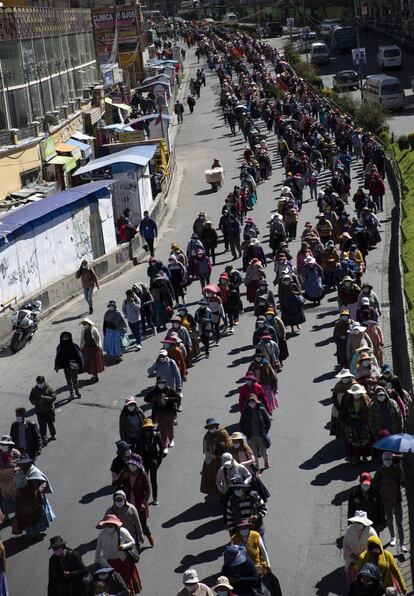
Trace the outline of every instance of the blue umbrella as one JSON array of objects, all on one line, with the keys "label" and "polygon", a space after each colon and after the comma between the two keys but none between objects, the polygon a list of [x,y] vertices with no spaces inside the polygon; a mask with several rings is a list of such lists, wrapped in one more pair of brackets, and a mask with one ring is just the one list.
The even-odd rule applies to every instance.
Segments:
[{"label": "blue umbrella", "polygon": [[377,449],[401,453],[405,453],[414,452],[414,435],[409,434],[405,433],[398,433],[400,434],[395,434],[384,437],[374,443],[373,447]]}]

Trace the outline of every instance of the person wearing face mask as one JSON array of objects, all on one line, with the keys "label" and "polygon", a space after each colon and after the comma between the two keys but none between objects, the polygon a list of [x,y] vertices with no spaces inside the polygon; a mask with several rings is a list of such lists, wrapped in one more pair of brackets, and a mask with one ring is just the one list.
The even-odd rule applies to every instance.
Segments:
[{"label": "person wearing face mask", "polygon": [[232,585],[230,585],[228,578],[225,576],[219,576],[217,579],[217,584],[213,587],[214,593],[217,596],[236,596],[234,591],[232,590],[234,589]]},{"label": "person wearing face mask", "polygon": [[128,468],[128,462],[131,457],[140,460],[140,455],[132,452],[131,445],[122,440],[114,442],[117,448],[117,456],[113,460],[110,469],[112,477],[112,485],[115,486],[117,480],[122,472]]},{"label": "person wearing face mask", "polygon": [[356,511],[354,516],[348,519],[349,525],[343,539],[343,543],[342,552],[344,560],[348,586],[352,583],[355,575],[355,570],[354,565],[357,561],[360,554],[366,550],[369,536],[377,536],[376,530],[372,527],[373,523],[368,517],[366,511]]},{"label": "person wearing face mask", "polygon": [[125,492],[122,490],[117,490],[113,495],[113,504],[109,507],[105,513],[105,515],[111,514],[116,515],[134,539],[135,543],[138,548],[144,541],[144,536],[136,507],[130,503],[127,502]]},{"label": "person wearing face mask", "polygon": [[390,392],[394,392],[394,395],[397,395],[405,405],[409,407],[412,401],[412,399],[408,392],[404,390],[400,380],[398,376],[394,374],[393,369],[390,364],[384,364],[382,368],[379,384],[384,384],[383,386]]},{"label": "person wearing face mask", "polygon": [[206,585],[200,582],[198,578],[197,571],[194,569],[188,569],[184,572],[182,581],[184,586],[178,593],[177,596],[187,596],[192,593],[195,596],[214,596],[214,595],[210,588]]},{"label": "person wearing face mask", "polygon": [[220,333],[220,325],[223,320],[226,329],[227,327],[227,321],[226,316],[224,310],[222,301],[218,293],[205,290],[204,295],[208,302],[208,307],[211,311],[212,329],[213,334],[215,341],[215,345],[219,347]]},{"label": "person wearing face mask", "polygon": [[50,544],[49,548],[53,553],[49,560],[48,585],[47,596],[71,596],[74,594],[81,596],[86,596],[86,583],[83,581],[87,574],[85,566],[80,555],[77,551],[68,548],[66,543],[60,536],[56,536],[50,539]]},{"label": "person wearing face mask", "polygon": [[138,555],[135,543],[133,538],[117,516],[113,514],[106,514],[102,520],[98,522],[98,526],[101,530],[98,535],[95,556],[95,562],[98,563],[102,557],[108,562],[109,566],[121,575],[129,591],[130,596],[133,596],[140,593],[142,589],[142,585],[138,569],[134,559]]},{"label": "person wearing face mask", "polygon": [[142,349],[141,338],[141,300],[131,288],[126,291],[126,297],[122,305],[122,312],[127,321],[136,342],[136,350],[139,351]]},{"label": "person wearing face mask", "polygon": [[26,418],[26,408],[20,407],[15,409],[16,420],[11,424],[10,433],[11,439],[21,454],[26,454],[34,461],[41,452],[42,442],[39,430],[37,425]]},{"label": "person wearing face mask", "polygon": [[383,504],[380,496],[376,490],[372,486],[372,478],[370,472],[362,472],[359,477],[359,484],[351,488],[348,499],[348,504],[347,517],[351,518],[355,516],[357,511],[365,511],[369,519],[373,521],[372,525],[378,534],[385,528],[385,516]]},{"label": "person wearing face mask", "polygon": [[366,327],[362,326],[357,323],[354,323],[349,331],[346,348],[346,355],[348,360],[348,364],[350,364],[355,353],[358,348],[368,348],[372,350],[373,348],[372,342],[370,338],[366,333]]},{"label": "person wearing face mask", "polygon": [[349,309],[341,307],[339,319],[336,321],[333,333],[334,340],[336,345],[336,354],[338,366],[345,369],[348,365],[348,360],[346,352],[346,347],[349,333],[353,322],[351,318]]},{"label": "person wearing face mask", "polygon": [[369,321],[371,320],[377,322],[378,320],[378,314],[375,308],[370,305],[369,297],[364,296],[358,302],[358,308],[356,316],[357,321],[361,324],[365,324],[365,321]]},{"label": "person wearing face mask", "polygon": [[170,335],[163,339],[160,343],[162,344],[162,348],[167,351],[168,357],[176,363],[179,369],[182,381],[186,381],[188,372],[186,365],[186,361],[187,353],[185,348],[180,339],[175,331],[171,331]]},{"label": "person wearing face mask", "polygon": [[3,435],[0,440],[0,510],[3,514],[5,520],[8,520],[9,516],[15,512],[15,499],[14,480],[17,470],[17,465],[21,455],[20,451],[15,448],[15,444],[10,435]]},{"label": "person wearing face mask", "polygon": [[243,545],[246,549],[248,555],[254,564],[259,575],[261,577],[265,576],[270,570],[270,563],[267,551],[260,533],[253,529],[251,522],[247,519],[241,519],[236,526],[235,531],[231,537],[231,544]]},{"label": "person wearing face mask", "polygon": [[253,258],[245,269],[246,273],[244,282],[246,286],[247,294],[247,299],[249,303],[254,304],[256,291],[259,285],[261,280],[265,278],[266,276],[263,264],[259,260],[258,258]]},{"label": "person wearing face mask", "polygon": [[220,494],[225,495],[232,485],[232,480],[236,477],[240,479],[246,486],[250,484],[252,477],[250,473],[245,466],[236,462],[231,453],[225,452],[221,457],[222,466],[218,470],[216,478],[216,485]]},{"label": "person wearing face mask", "polygon": [[256,396],[252,394],[248,398],[247,407],[242,414],[240,419],[239,426],[246,437],[249,445],[253,451],[257,462],[261,456],[264,461],[264,468],[269,470],[270,466],[267,449],[269,448],[271,443],[269,435],[271,424],[271,420],[265,409]]},{"label": "person wearing face mask", "polygon": [[43,446],[47,446],[47,428],[49,428],[50,436],[50,440],[52,441],[56,439],[55,417],[54,404],[56,397],[56,392],[50,385],[45,382],[45,378],[39,375],[36,379],[36,384],[31,390],[29,398],[30,402],[34,405]]},{"label": "person wearing face mask", "polygon": [[124,406],[121,411],[119,419],[119,432],[121,440],[122,440],[131,445],[134,451],[139,436],[141,432],[141,427],[145,418],[145,415],[141,408],[139,408],[134,397],[131,396],[125,399]]},{"label": "person wearing face mask", "polygon": [[79,269],[76,274],[76,278],[81,280],[85,300],[89,307],[89,314],[93,314],[93,292],[95,287],[99,290],[99,284],[97,276],[95,270],[90,266],[86,260],[83,260]]},{"label": "person wearing face mask", "polygon": [[361,457],[365,462],[371,453],[372,436],[369,425],[369,409],[371,401],[362,385],[355,383],[347,390],[347,395],[344,400],[340,412],[340,425],[343,430],[343,436],[345,443],[345,450],[348,460],[353,464],[358,464]]},{"label": "person wearing face mask", "polygon": [[261,384],[256,381],[256,377],[253,371],[248,371],[242,379],[246,382],[239,388],[239,408],[241,415],[247,406],[248,397],[252,394],[256,395],[259,400],[264,406],[269,415],[270,415],[272,411],[266,395]]},{"label": "person wearing face mask", "polygon": [[107,306],[107,310],[104,315],[103,323],[104,343],[104,350],[108,358],[120,360],[125,350],[121,339],[126,335],[127,328],[126,323],[114,300],[110,300]]},{"label": "person wearing face mask", "polygon": [[361,290],[351,277],[347,275],[343,278],[338,287],[338,302],[339,308],[344,307],[348,309],[352,318],[356,320],[357,310],[357,301],[360,294]]},{"label": "person wearing face mask", "polygon": [[195,312],[194,319],[197,325],[198,333],[200,338],[200,342],[203,344],[205,351],[205,356],[208,360],[210,351],[210,338],[212,334],[213,326],[212,312],[209,306],[209,302],[206,298],[202,298],[199,302],[199,308]]},{"label": "person wearing face mask", "polygon": [[191,362],[192,358],[192,340],[189,332],[186,326],[182,324],[181,316],[177,315],[171,318],[170,322],[172,326],[167,333],[167,338],[173,336],[177,336],[181,341],[185,349],[186,353],[186,363],[187,367],[192,366]]},{"label": "person wearing face mask", "polygon": [[[200,350],[199,339],[197,331],[197,324],[194,316],[189,313],[185,304],[179,304],[177,307],[178,318],[180,319],[180,325],[178,331],[180,337],[186,346],[187,340],[184,339],[184,333],[181,329],[185,329],[189,335],[190,339],[188,353],[191,361],[196,359],[200,354]],[[189,361],[186,366],[193,365]],[[175,328],[176,332],[177,328]]]},{"label": "person wearing face mask", "polygon": [[137,451],[142,458],[145,470],[150,476],[153,500],[152,501],[152,505],[158,505],[158,490],[157,477],[158,469],[164,456],[163,450],[164,450],[160,433],[155,427],[153,422],[150,418],[146,418],[142,426],[142,431],[138,439],[137,446]]},{"label": "person wearing face mask", "polygon": [[[272,330],[275,331],[280,353],[279,358],[281,366],[283,367],[283,362],[288,358],[289,354],[286,338],[286,329],[284,324],[282,320],[279,316],[275,308],[271,307],[266,310],[265,315],[265,322],[267,331],[272,334]],[[273,340],[273,334],[272,337]]]},{"label": "person wearing face mask", "polygon": [[278,341],[277,334],[276,330],[268,323],[265,316],[261,315],[262,316],[257,317],[255,324],[255,328],[252,339],[252,344],[256,347],[260,340],[263,333],[266,332],[270,333],[272,340],[276,342]]},{"label": "person wearing face mask", "polygon": [[234,532],[237,524],[241,519],[248,519],[252,522],[252,526],[263,536],[265,531],[263,520],[267,513],[267,507],[265,501],[251,485],[247,486],[244,484],[241,478],[235,477],[232,482],[232,486],[227,493],[223,516],[224,523],[231,536]]},{"label": "person wearing face mask", "polygon": [[152,405],[152,411],[151,418],[158,424],[164,456],[168,454],[170,448],[174,447],[174,422],[177,412],[181,407],[181,398],[178,392],[169,385],[165,378],[158,376],[156,384],[145,397],[144,401]]},{"label": "person wearing face mask", "polygon": [[355,372],[355,376],[356,380],[364,384],[370,381],[375,382],[377,381],[380,373],[380,369],[372,350],[367,350],[363,349],[357,349],[351,362],[350,369]]},{"label": "person wearing face mask", "polygon": [[156,544],[149,527],[147,521],[149,514],[149,509],[148,504],[151,493],[151,488],[148,476],[144,468],[141,457],[136,458],[133,454],[128,462],[127,467],[120,475],[115,484],[116,490],[123,490],[126,496],[127,501],[136,507],[143,532],[152,547]]},{"label": "person wearing face mask", "polygon": [[350,586],[348,596],[384,596],[384,589],[382,585],[380,573],[378,567],[372,563],[365,563],[357,574]]},{"label": "person wearing face mask", "polygon": [[[272,336],[268,331],[264,331],[260,336],[260,340],[256,346],[256,351],[260,351],[272,367],[276,372],[280,372],[281,368],[279,359],[280,353],[279,347],[277,342],[272,340]],[[273,408],[278,406],[271,404]]]},{"label": "person wearing face mask", "polygon": [[262,387],[266,395],[269,406],[272,411],[279,406],[278,397],[278,379],[275,371],[263,354],[260,350],[256,349],[253,360],[249,366],[248,371],[253,373],[257,381]]},{"label": "person wearing face mask", "polygon": [[88,595],[106,596],[107,594],[113,596],[131,596],[123,577],[111,567],[105,559],[101,558],[98,562],[94,564],[94,570],[92,576],[92,584],[91,589]]},{"label": "person wearing face mask", "polygon": [[401,412],[397,404],[394,400],[390,399],[385,389],[380,386],[376,386],[373,393],[374,397],[369,410],[369,422],[372,434],[375,440],[377,440],[381,430],[386,430],[391,434],[397,434],[403,432],[404,422]]},{"label": "person wearing face mask", "polygon": [[[327,240],[326,245],[321,254],[320,263],[323,270],[324,275],[324,279],[326,290],[336,286],[337,282],[339,267],[340,259],[339,254],[335,247],[333,240]],[[324,240],[321,235],[321,241],[325,241]],[[314,250],[313,252],[314,256],[316,257]]]},{"label": "person wearing face mask", "polygon": [[377,294],[373,290],[373,286],[366,282],[362,282],[361,292],[358,298],[358,307],[360,307],[362,302],[362,298],[368,298],[369,304],[376,312],[378,316],[381,316],[381,308],[379,300]]},{"label": "person wearing face mask", "polygon": [[213,418],[208,418],[205,425],[206,433],[203,439],[203,453],[205,457],[201,474],[200,492],[210,496],[217,496],[219,493],[216,482],[217,474],[221,466],[221,456],[229,450],[231,443],[230,438],[226,430]]},{"label": "person wearing face mask", "polygon": [[80,345],[84,360],[84,372],[93,375],[89,382],[94,383],[99,381],[99,374],[104,371],[105,365],[101,337],[93,321],[87,318],[81,320],[79,324],[82,326]]},{"label": "person wearing face mask", "polygon": [[408,550],[404,543],[404,533],[403,522],[402,501],[401,484],[404,483],[404,474],[401,459],[393,456],[391,452],[383,452],[382,457],[382,464],[376,472],[374,476],[372,484],[379,494],[382,500],[384,506],[386,521],[391,537],[390,546],[394,547],[397,543],[395,535],[394,522],[394,516],[396,522],[399,541],[399,554],[404,554]]},{"label": "person wearing face mask", "polygon": [[25,455],[20,458],[18,464],[20,469],[15,476],[14,481],[15,485],[16,515],[13,521],[13,532],[18,535],[24,530],[26,534],[30,539],[38,537],[42,533],[46,531],[50,524],[56,517],[48,501],[47,494],[53,492],[47,476],[38,468],[33,463],[32,459],[29,456]]},{"label": "person wearing face mask", "polygon": [[269,288],[267,281],[264,279],[262,279],[255,293],[254,309],[254,313],[256,317],[260,316],[264,316],[266,311],[270,307],[275,309],[275,300],[273,292]]},{"label": "person wearing face mask", "polygon": [[82,353],[79,346],[73,342],[72,335],[70,332],[62,332],[60,335],[60,342],[56,350],[56,354],[54,366],[55,371],[57,372],[61,369],[63,369],[69,392],[70,399],[81,398],[78,382],[78,375],[83,372],[84,362]]},{"label": "person wearing face mask", "polygon": [[238,432],[234,432],[230,437],[231,443],[231,447],[229,451],[237,463],[244,465],[253,477],[258,471],[256,459],[252,450],[247,443],[246,439],[242,433]]},{"label": "person wearing face mask", "polygon": [[377,566],[379,571],[383,588],[387,588],[396,587],[402,594],[406,594],[407,590],[405,582],[398,565],[393,556],[390,552],[384,549],[381,540],[376,536],[371,536],[367,542],[367,548],[359,557],[355,567],[357,574],[365,563],[372,563]]},{"label": "person wearing face mask", "polygon": [[168,386],[175,390],[182,397],[182,378],[178,367],[175,361],[168,357],[168,353],[166,349],[161,349],[157,358],[153,364],[148,370],[149,375],[159,377],[165,379]]},{"label": "person wearing face mask", "polygon": [[185,292],[185,284],[187,276],[187,271],[185,265],[176,258],[178,257],[174,254],[170,254],[168,261],[168,267],[170,274],[171,284],[174,292],[174,296],[176,304],[178,304],[180,297],[184,302]]},{"label": "person wearing face mask", "polygon": [[279,300],[282,320],[285,326],[291,326],[291,331],[293,335],[299,334],[300,325],[306,321],[306,318],[304,310],[304,299],[302,295],[300,286],[293,281],[292,277],[288,274],[284,274],[281,279],[281,282],[279,286]]},{"label": "person wearing face mask", "polygon": [[243,545],[232,545],[225,548],[224,555],[224,562],[221,573],[229,578],[230,583],[234,586],[235,591],[238,596],[252,596],[260,590],[261,586],[261,581],[254,564],[248,555],[246,549]]},{"label": "person wearing face mask", "polygon": [[364,319],[363,324],[366,328],[366,335],[370,338],[373,345],[373,352],[375,356],[378,367],[382,367],[384,363],[384,335],[379,323],[371,319]]}]

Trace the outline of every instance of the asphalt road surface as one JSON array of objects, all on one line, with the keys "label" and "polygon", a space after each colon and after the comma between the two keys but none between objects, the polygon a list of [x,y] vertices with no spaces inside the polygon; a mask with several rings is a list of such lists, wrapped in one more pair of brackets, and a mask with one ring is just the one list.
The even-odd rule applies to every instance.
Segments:
[{"label": "asphalt road surface", "polygon": [[[414,132],[414,97],[411,85],[411,78],[414,74],[414,69],[412,65],[412,55],[403,49],[403,59],[402,68],[397,70],[387,70],[386,72],[391,75],[399,78],[404,89],[406,98],[403,110],[393,112],[389,117],[387,121],[391,130],[397,137],[410,132]],[[317,70],[322,79],[324,86],[329,88],[333,88],[333,75],[339,71],[349,69],[356,70],[352,63],[352,56],[350,51],[342,53],[332,53],[330,63],[326,65],[317,66]],[[366,47],[367,65],[363,67],[362,72],[363,79],[369,75],[378,74],[382,73],[377,64],[376,58],[378,46],[382,44],[390,46],[391,42],[385,41],[371,32],[367,33],[361,31],[361,47]],[[354,100],[359,102],[362,94],[358,91],[352,91],[348,93]],[[306,54],[303,54],[303,59],[306,60]]]},{"label": "asphalt road surface", "polygon": [[[345,594],[343,564],[338,542],[345,528],[347,489],[355,483],[361,469],[344,463],[342,447],[330,437],[325,427],[330,417],[330,390],[334,383],[335,363],[332,329],[338,312],[335,295],[329,295],[318,308],[307,308],[307,318],[300,335],[289,340],[290,355],[280,376],[280,409],[273,414],[271,467],[262,477],[271,494],[266,525],[266,541],[273,570],[279,576],[284,595]],[[57,418],[57,441],[45,448],[37,464],[48,475],[55,493],[49,498],[57,517],[44,539],[28,547],[22,537],[11,537],[11,527],[1,530],[9,557],[8,576],[12,595],[44,596],[46,592],[49,537],[60,534],[83,555],[86,563],[93,562],[97,522],[111,502],[110,467],[118,437],[118,415],[126,396],[137,394],[142,404],[142,392],[152,384],[146,372],[158,351],[163,334],[144,341],[142,352],[128,352],[119,365],[108,367],[94,386],[82,381],[82,399],[68,402],[63,374],[53,372],[55,350],[60,333],[67,329],[80,338],[79,318],[87,313],[83,299],[77,299],[42,322],[33,342],[16,355],[3,353],[0,360],[2,432],[8,432],[16,406],[29,404],[28,395],[37,374],[43,374],[58,391]],[[191,369],[184,390],[183,408],[176,431],[176,446],[160,466],[159,506],[150,508],[149,523],[156,540],[156,548],[145,548],[139,564],[145,594],[172,596],[181,586],[181,572],[193,565],[210,586],[220,572],[223,548],[229,538],[222,525],[220,510],[207,505],[199,491],[204,420],[213,415],[231,431],[237,428],[238,381],[245,372],[253,354],[251,342],[255,319],[249,307],[234,335],[222,338],[221,345],[213,349],[209,360],[202,360]],[[182,176],[176,211],[162,233],[155,255],[166,260],[172,240],[185,247],[191,233],[192,223],[200,210],[205,210],[216,226],[225,197],[237,181],[244,143],[241,133],[231,138],[218,106],[218,80],[210,73],[193,115],[185,114],[176,139],[178,160]],[[267,224],[276,204],[282,180],[273,134],[269,139],[275,167],[272,179],[258,188],[258,203],[252,215],[260,230],[260,239],[267,245]],[[125,290],[138,280],[146,280],[146,264],[142,264],[96,291],[94,319],[100,328],[108,299],[123,300]],[[225,168],[225,185],[218,193],[211,193],[204,180],[204,171],[217,156]],[[369,255],[368,279],[381,294],[382,244]],[[316,205],[305,202],[297,232],[302,231],[305,220],[315,221]],[[230,257],[221,246],[211,280],[216,281]],[[191,50],[187,59],[188,75],[193,76],[198,65]],[[196,282],[189,290],[188,301],[194,303],[201,294]],[[358,170],[353,172],[353,190],[357,183]],[[300,242],[293,242],[292,251],[295,256]],[[273,281],[272,265],[268,266],[268,278]]]}]

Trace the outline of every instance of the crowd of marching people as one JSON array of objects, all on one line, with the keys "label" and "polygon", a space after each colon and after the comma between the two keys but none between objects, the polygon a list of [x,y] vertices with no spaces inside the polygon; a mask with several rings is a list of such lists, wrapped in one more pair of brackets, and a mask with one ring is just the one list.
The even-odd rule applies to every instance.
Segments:
[{"label": "crowd of marching people", "polygon": [[[381,241],[378,213],[384,209],[384,151],[372,135],[357,128],[349,117],[322,100],[293,71],[284,58],[269,45],[228,29],[183,29],[183,35],[220,82],[220,103],[224,120],[232,135],[243,135],[246,142],[238,182],[224,200],[219,221],[212,222],[203,210],[194,221],[186,246],[173,242],[165,264],[154,256],[153,242],[147,270],[148,280],[128,287],[121,304],[110,299],[103,320],[103,339],[92,318],[82,318],[78,344],[67,330],[61,334],[53,368],[64,371],[70,399],[80,399],[78,375],[86,371],[96,383],[105,367],[105,357],[119,361],[131,344],[128,327],[139,351],[144,338],[158,333],[161,345],[148,372],[154,383],[143,399],[151,410],[148,416],[133,396],[126,398],[119,416],[119,434],[110,470],[114,494],[99,521],[94,567],[87,571],[80,555],[60,536],[51,537],[48,596],[135,595],[143,590],[138,567],[140,546],[146,542],[154,548],[157,537],[151,531],[150,505],[159,505],[157,476],[161,464],[174,447],[187,378],[224,336],[236,333],[239,324],[252,326],[252,356],[239,389],[239,430],[230,435],[213,413],[205,422],[200,490],[210,501],[221,503],[223,515],[223,559],[216,564],[217,580],[211,589],[200,581],[196,569],[186,569],[180,595],[212,596],[281,596],[282,590],[265,543],[265,525],[271,527],[271,496],[267,489],[265,471],[271,469],[272,414],[284,404],[278,393],[278,379],[289,356],[289,338],[301,332],[308,306],[319,305],[330,291],[337,294],[338,316],[333,332],[338,368],[332,394],[330,433],[343,443],[346,461],[360,468],[360,483],[349,492],[348,528],[342,541],[348,595],[380,596],[407,592],[405,582],[394,556],[386,549],[380,536],[387,527],[390,535],[389,546],[402,555],[407,552],[402,521],[402,464],[397,454],[372,448],[378,439],[402,432],[411,399],[385,360],[380,298],[366,279],[370,251]],[[13,532],[32,539],[47,530],[55,517],[47,497],[52,491],[48,477],[35,461],[49,441],[56,439],[54,404],[57,391],[40,375],[29,395],[39,423],[29,421],[25,407],[16,408],[16,421],[0,441],[0,503],[3,516],[13,516]],[[253,214],[260,201],[260,185],[270,178],[276,162],[286,176],[269,223],[269,245],[264,248]],[[92,291],[84,293],[93,314],[92,292],[98,281],[92,268],[85,262],[78,276],[85,275]],[[216,248],[221,240],[230,260],[220,273],[214,268]],[[363,178],[355,193],[351,187],[351,163],[362,163]],[[196,309],[186,306],[187,288],[200,283],[200,296]],[[313,201],[316,222],[300,220],[303,201]],[[277,136],[278,157],[271,154],[265,135]],[[255,316],[239,318],[249,303]],[[300,238],[300,250],[294,256],[291,241]],[[157,230],[147,221],[153,241]],[[0,557],[0,574],[5,583],[4,566]],[[7,587],[0,588],[0,595],[7,595]],[[241,268],[233,262],[241,258]]]}]

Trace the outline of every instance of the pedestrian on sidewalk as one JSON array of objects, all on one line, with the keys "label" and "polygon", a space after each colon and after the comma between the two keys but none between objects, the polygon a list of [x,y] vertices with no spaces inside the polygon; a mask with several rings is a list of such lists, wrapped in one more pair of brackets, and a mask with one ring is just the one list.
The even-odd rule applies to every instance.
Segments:
[{"label": "pedestrian on sidewalk", "polygon": [[270,468],[269,458],[267,450],[271,445],[269,434],[271,423],[270,418],[264,407],[259,401],[259,399],[253,394],[248,397],[247,406],[241,416],[239,424],[241,430],[246,437],[249,445],[253,451],[257,462],[259,462],[259,457],[263,457],[265,470]]},{"label": "pedestrian on sidewalk", "polygon": [[357,561],[360,554],[366,550],[368,538],[372,536],[377,536],[376,530],[372,527],[373,523],[368,517],[366,512],[357,510],[354,516],[348,519],[349,525],[343,539],[343,555],[348,587],[352,582],[355,575],[355,570],[354,565]]},{"label": "pedestrian on sidewalk", "polygon": [[182,395],[182,378],[178,366],[174,360],[168,357],[168,353],[166,349],[161,349],[157,358],[150,368],[148,370],[148,374],[151,376],[155,375],[158,378],[164,379],[169,387],[173,388],[178,394]]},{"label": "pedestrian on sidewalk", "polygon": [[35,407],[35,411],[37,418],[43,447],[47,445],[47,428],[49,429],[51,442],[56,439],[55,416],[54,403],[56,399],[56,392],[51,386],[46,383],[44,376],[36,376],[36,384],[32,389],[30,393],[29,400]]},{"label": "pedestrian on sidewalk", "polygon": [[154,219],[150,218],[148,211],[144,211],[144,216],[139,225],[139,231],[141,235],[144,239],[147,245],[149,250],[152,257],[154,256],[154,242],[157,237],[158,233],[157,225]]},{"label": "pedestrian on sidewalk", "polygon": [[47,596],[64,596],[72,594],[79,596],[86,596],[87,590],[86,585],[84,580],[87,576],[87,572],[81,556],[78,552],[67,547],[66,541],[63,540],[61,536],[56,536],[50,539],[50,544],[49,548],[53,553],[49,560],[48,585]]},{"label": "pedestrian on sidewalk", "polygon": [[93,314],[93,292],[95,287],[99,290],[99,284],[97,276],[94,269],[90,266],[86,260],[83,260],[79,269],[76,274],[76,278],[81,280],[85,300],[89,307],[89,314]]},{"label": "pedestrian on sidewalk", "polygon": [[41,436],[37,425],[26,418],[26,408],[22,407],[19,407],[15,409],[16,421],[11,424],[10,433],[11,438],[14,443],[17,450],[23,455],[27,455],[34,461],[39,454],[40,456],[42,444]]},{"label": "pedestrian on sidewalk", "polygon": [[129,596],[129,591],[125,582],[121,575],[114,570],[103,557],[98,562],[93,565],[91,593],[93,595],[110,596],[108,595],[115,594],[118,596]]},{"label": "pedestrian on sidewalk", "polygon": [[389,551],[385,550],[380,539],[376,536],[373,536],[369,538],[368,537],[367,548],[359,557],[355,567],[357,573],[365,563],[373,563],[378,567],[380,574],[383,588],[387,588],[396,587],[402,594],[406,594],[407,590],[404,578],[402,575],[398,565],[393,556]]},{"label": "pedestrian on sidewalk", "polygon": [[201,474],[200,492],[207,495],[214,496],[219,495],[216,483],[217,473],[221,466],[221,457],[231,446],[230,438],[226,430],[213,418],[208,418],[204,427],[206,430],[203,440],[203,453],[205,457]]},{"label": "pedestrian on sidewalk", "polygon": [[160,433],[155,427],[154,423],[150,418],[146,418],[141,428],[141,432],[138,438],[137,445],[137,453],[141,456],[145,470],[150,477],[152,492],[152,505],[158,505],[158,489],[157,476],[158,470],[163,458],[163,446]]},{"label": "pedestrian on sidewalk", "polygon": [[152,295],[146,283],[140,282],[132,285],[132,289],[137,296],[141,302],[141,316],[142,332],[145,337],[147,330],[155,335],[156,331],[153,319],[153,311],[152,307],[154,300]]},{"label": "pedestrian on sidewalk", "polygon": [[105,365],[101,338],[98,330],[92,320],[86,318],[79,321],[83,328],[82,328],[80,344],[84,360],[84,371],[92,375],[90,382],[94,383],[99,381],[98,373],[99,374],[104,371]]},{"label": "pedestrian on sidewalk", "polygon": [[128,289],[126,292],[126,298],[123,302],[122,311],[134,336],[136,343],[136,350],[139,351],[142,349],[141,338],[141,301],[132,289]]},{"label": "pedestrian on sidewalk", "polygon": [[359,477],[359,484],[351,488],[348,499],[348,508],[347,517],[351,518],[355,516],[357,511],[365,511],[368,517],[373,523],[373,527],[379,534],[385,527],[385,516],[383,504],[380,496],[372,485],[372,478],[370,472],[362,472]]},{"label": "pedestrian on sidewalk", "polygon": [[83,372],[84,364],[83,356],[79,346],[73,342],[72,335],[71,333],[66,331],[61,333],[60,338],[60,342],[57,347],[54,367],[56,372],[63,368],[71,400],[75,397],[80,398],[81,396],[79,390],[78,375]]},{"label": "pedestrian on sidewalk", "polygon": [[103,325],[104,341],[104,350],[108,358],[115,359],[121,359],[124,350],[124,346],[121,339],[126,335],[126,323],[114,300],[110,300],[107,306],[107,310],[104,315]]},{"label": "pedestrian on sidewalk", "polygon": [[190,93],[187,98],[187,104],[189,108],[191,115],[194,111],[194,109],[196,102],[194,98]]},{"label": "pedestrian on sidewalk", "polygon": [[184,108],[183,104],[177,99],[175,104],[174,107],[174,112],[177,116],[178,122],[178,124],[183,122],[183,118]]},{"label": "pedestrian on sidewalk", "polygon": [[231,453],[225,452],[221,457],[222,466],[218,470],[216,478],[216,485],[220,493],[224,496],[231,487],[232,485],[232,480],[236,477],[243,480],[242,481],[246,486],[250,485],[252,476],[246,467],[235,460]]},{"label": "pedestrian on sidewalk", "polygon": [[198,302],[199,306],[194,315],[194,320],[197,325],[197,329],[200,340],[204,347],[205,351],[205,356],[208,360],[210,351],[210,338],[212,334],[213,328],[212,312],[209,306],[209,302],[205,297]]}]

